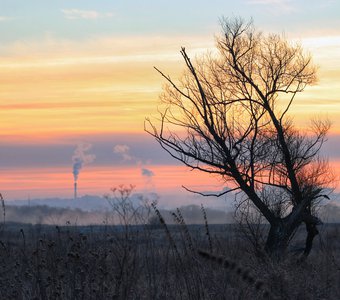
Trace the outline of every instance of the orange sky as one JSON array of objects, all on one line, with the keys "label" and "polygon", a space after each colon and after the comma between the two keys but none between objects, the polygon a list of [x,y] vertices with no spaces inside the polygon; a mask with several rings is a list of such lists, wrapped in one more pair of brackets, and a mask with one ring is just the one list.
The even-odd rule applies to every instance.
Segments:
[{"label": "orange sky", "polygon": [[[158,105],[158,94],[160,93],[163,80],[152,67],[155,65],[174,77],[180,76],[183,66],[178,49],[180,44],[173,45],[167,49],[160,48],[158,54],[152,54],[154,47],[131,50],[128,44],[124,55],[124,47],[119,39],[112,39],[110,43],[121,45],[111,53],[96,53],[92,41],[83,43],[86,50],[81,51],[79,45],[69,45],[67,49],[54,51],[48,47],[42,56],[30,52],[30,44],[27,50],[23,44],[20,51],[14,53],[9,57],[0,57],[0,100],[0,115],[2,130],[1,135],[34,135],[36,139],[41,134],[75,133],[88,132],[96,133],[109,132],[142,132],[144,118],[155,113]],[[318,37],[301,40],[306,49],[312,53],[315,62],[319,67],[319,82],[316,86],[310,87],[296,99],[291,111],[296,117],[296,121],[302,124],[313,115],[320,114],[329,116],[333,124],[332,132],[340,132],[340,86],[337,81],[340,76],[340,37]],[[203,50],[200,45],[213,45],[212,37],[196,37],[197,41],[190,37],[188,51],[193,56]],[[151,45],[165,42],[156,38],[150,38],[144,42]],[[97,46],[107,45],[108,40],[98,41]],[[194,45],[191,49],[190,42]]]},{"label": "orange sky", "polygon": [[[162,197],[172,197],[173,204],[180,205],[182,200],[184,205],[190,203],[191,195],[185,191],[180,187],[183,185],[193,190],[202,191],[220,191],[224,188],[223,184],[217,177],[200,172],[195,171],[191,171],[183,166],[173,166],[148,166],[152,171],[154,176],[147,178],[141,174],[141,168],[137,166],[125,167],[127,166],[117,167],[113,166],[105,167],[97,167],[89,166],[81,173],[81,177],[78,183],[78,189],[80,196],[85,195],[97,195],[102,196],[109,193],[111,188],[116,187],[122,184],[132,184],[136,186],[136,191],[147,194],[151,192],[158,192],[162,205]],[[73,177],[70,168],[63,168],[26,168],[25,170],[17,169],[2,170],[7,175],[0,177],[0,186],[5,187],[1,192],[9,198],[16,198],[19,193],[22,200],[37,198],[42,198],[42,195],[46,198],[60,197],[73,198]],[[210,197],[203,197],[199,203],[210,203],[215,200]],[[180,195],[181,199],[177,196]]]}]

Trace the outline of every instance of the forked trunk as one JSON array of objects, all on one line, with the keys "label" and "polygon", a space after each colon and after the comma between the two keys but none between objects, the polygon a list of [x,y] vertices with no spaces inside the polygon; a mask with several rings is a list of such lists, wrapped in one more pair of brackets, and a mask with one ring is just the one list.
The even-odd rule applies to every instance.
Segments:
[{"label": "forked trunk", "polygon": [[[270,225],[270,229],[267,238],[265,248],[266,252],[271,256],[279,260],[284,256],[286,252],[291,238],[296,229],[300,226],[300,222],[296,223],[293,225],[289,225],[287,221],[282,219]],[[307,234],[305,242],[305,247],[301,257],[300,258],[300,262],[306,259],[310,253],[313,245],[313,241],[316,235],[319,233],[316,226],[319,224],[311,222],[305,222]]]},{"label": "forked trunk", "polygon": [[285,255],[291,237],[294,231],[290,226],[286,226],[288,225],[283,220],[279,220],[273,224],[270,225],[270,229],[267,238],[265,248],[266,252],[271,256],[279,260],[281,258]]}]

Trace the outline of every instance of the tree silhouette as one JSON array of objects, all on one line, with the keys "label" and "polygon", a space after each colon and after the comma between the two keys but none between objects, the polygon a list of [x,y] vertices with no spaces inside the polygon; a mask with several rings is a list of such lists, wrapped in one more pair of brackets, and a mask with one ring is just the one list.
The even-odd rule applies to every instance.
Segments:
[{"label": "tree silhouette", "polygon": [[312,64],[310,55],[305,54],[300,45],[289,43],[283,36],[274,34],[266,35],[256,30],[252,22],[246,22],[239,18],[221,20],[223,34],[216,39],[218,53],[209,53],[197,58],[193,64],[184,47],[181,51],[186,67],[183,77],[176,82],[156,68],[167,81],[160,98],[166,107],[161,113],[160,124],[156,126],[154,121],[146,119],[146,129],[171,156],[193,169],[221,176],[228,188],[220,195],[239,190],[240,197],[248,199],[261,212],[270,225],[265,247],[268,253],[280,257],[285,251],[293,234],[302,223],[306,224],[307,235],[304,256],[307,257],[312,247],[313,238],[318,234],[316,226],[321,222],[315,214],[314,207],[322,197],[327,197],[327,185],[331,182],[327,162],[321,159],[318,154],[330,125],[329,121],[313,119],[309,131],[302,131],[294,127],[292,119],[288,117],[288,112],[296,96],[305,90],[305,86],[316,83],[316,69]]}]

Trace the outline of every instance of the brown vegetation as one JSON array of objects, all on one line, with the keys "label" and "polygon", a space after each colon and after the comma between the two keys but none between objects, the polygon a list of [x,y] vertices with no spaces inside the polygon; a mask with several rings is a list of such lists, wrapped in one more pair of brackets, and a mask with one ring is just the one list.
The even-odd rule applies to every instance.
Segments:
[{"label": "brown vegetation", "polygon": [[[187,225],[181,211],[177,209],[172,215],[177,225],[168,225],[154,202],[147,208],[153,209],[159,221],[149,224],[137,208],[130,205],[128,195],[131,191],[121,188],[121,197],[111,197],[113,210],[112,215],[119,215],[119,223],[115,225],[87,226],[60,226],[9,224],[3,222],[0,231],[0,299],[147,299],[303,299],[339,299],[340,289],[338,284],[340,279],[340,231],[338,226],[325,226],[315,250],[311,252],[312,259],[297,265],[295,257],[289,254],[279,262],[270,260],[267,256],[260,256],[238,225],[209,225],[204,208],[202,207],[202,225]],[[297,246],[301,235],[299,231],[296,235]]]},{"label": "brown vegetation", "polygon": [[[262,299],[268,294],[273,295],[278,299],[339,299],[340,265],[340,232],[339,227],[330,227],[326,229],[308,261],[302,264],[296,264],[296,260],[289,256],[283,261],[277,262],[255,258],[250,244],[238,232],[236,226],[209,226],[212,241],[213,252],[242,267],[242,271],[233,270],[202,259],[193,252],[180,225],[169,226],[169,233],[173,237],[170,243],[163,229],[150,226],[130,227],[127,234],[121,227],[100,226],[96,227],[79,227],[69,226],[59,227],[31,226],[15,227],[11,225],[4,228],[0,235],[0,299],[196,299]],[[205,249],[211,252],[204,227],[196,227],[188,226],[194,248]],[[251,278],[246,276],[244,270],[251,270]]]}]

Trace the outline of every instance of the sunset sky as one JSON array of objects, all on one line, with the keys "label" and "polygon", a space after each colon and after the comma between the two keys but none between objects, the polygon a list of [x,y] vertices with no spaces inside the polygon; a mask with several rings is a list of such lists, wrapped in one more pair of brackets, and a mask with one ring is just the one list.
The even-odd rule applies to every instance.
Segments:
[{"label": "sunset sky", "polygon": [[340,160],[340,1],[317,1],[261,0],[219,1],[103,0],[98,1],[80,0],[49,1],[0,0],[0,191],[7,200],[34,198],[63,197],[71,198],[73,194],[73,178],[72,169],[75,159],[75,152],[79,145],[92,145],[83,155],[93,155],[80,171],[78,182],[80,195],[90,194],[103,195],[112,187],[121,184],[135,184],[138,191],[153,191],[170,199],[172,194],[176,202],[192,200],[192,196],[180,189],[183,184],[193,189],[210,190],[219,190],[224,187],[217,178],[204,176],[187,170],[172,159],[144,131],[144,117],[157,115],[158,96],[165,81],[152,67],[156,66],[174,78],[179,77],[184,67],[179,51],[183,45],[192,57],[214,47],[215,36],[220,33],[219,18],[238,16],[248,19],[252,17],[256,26],[265,32],[284,33],[288,39],[301,42],[305,50],[313,55],[315,64],[319,66],[318,84],[307,89],[296,101],[291,111],[298,126],[306,126],[309,117],[319,115],[330,118],[333,125],[324,152],[336,170]]}]

